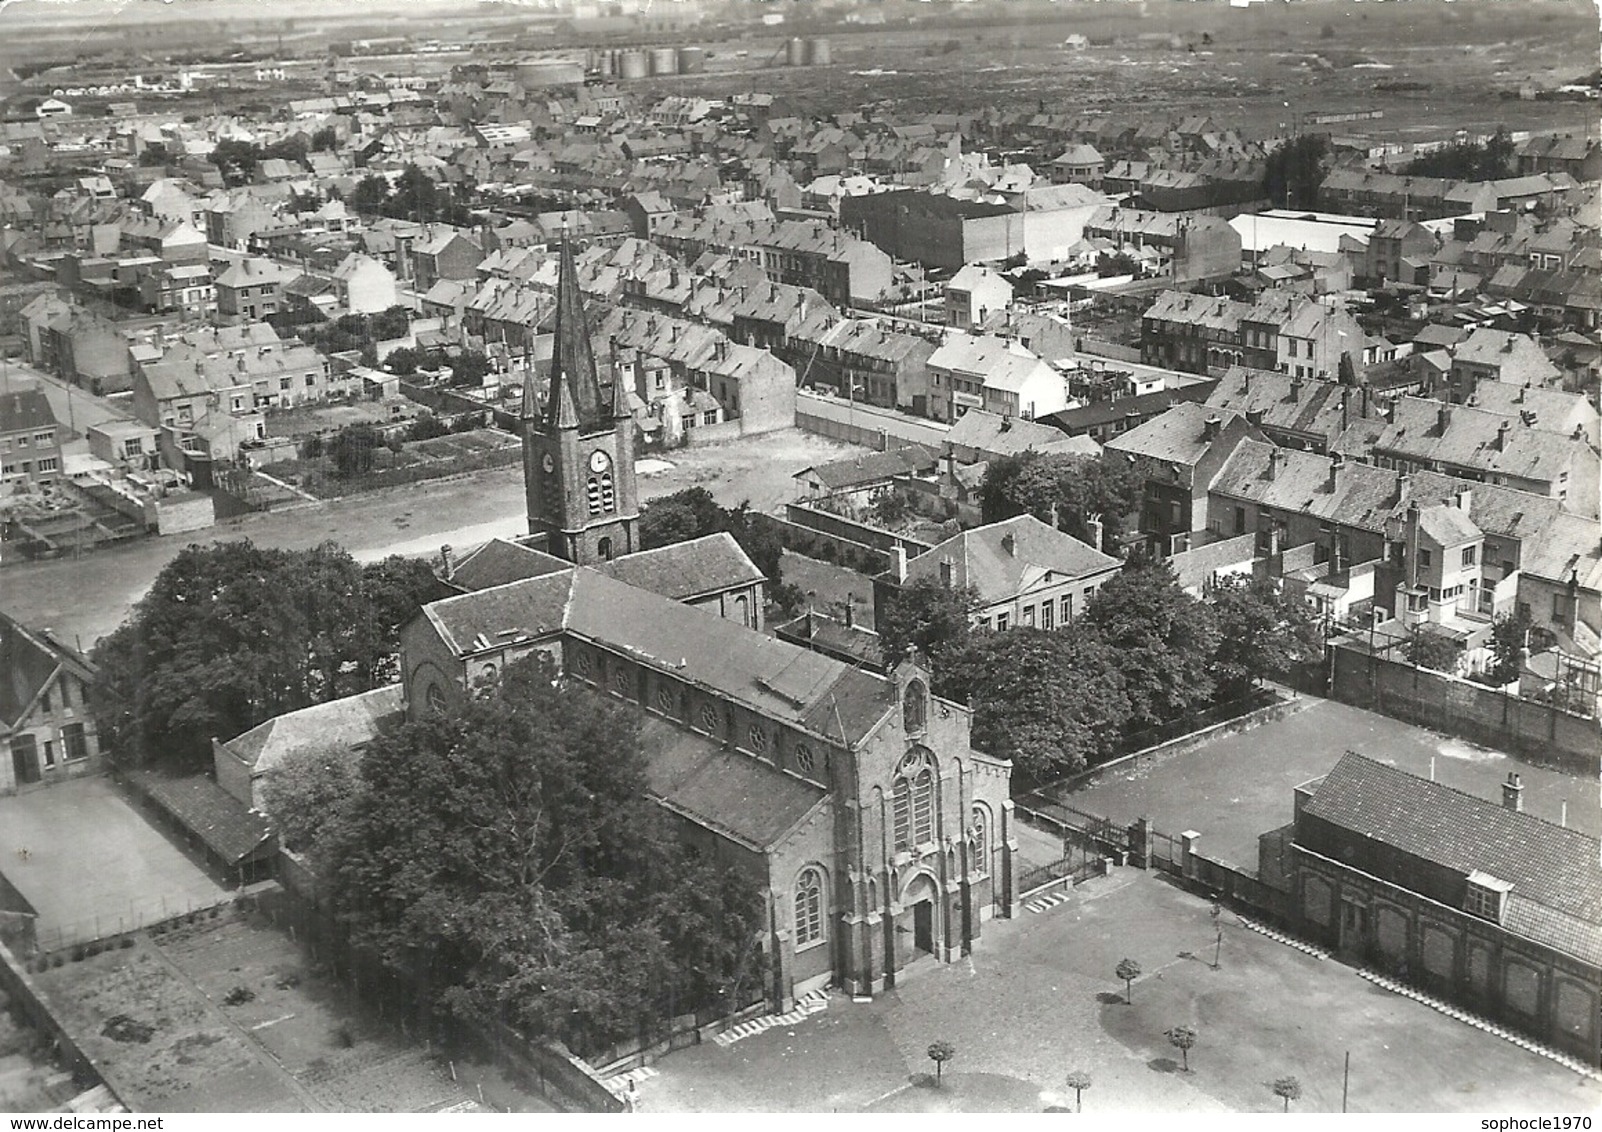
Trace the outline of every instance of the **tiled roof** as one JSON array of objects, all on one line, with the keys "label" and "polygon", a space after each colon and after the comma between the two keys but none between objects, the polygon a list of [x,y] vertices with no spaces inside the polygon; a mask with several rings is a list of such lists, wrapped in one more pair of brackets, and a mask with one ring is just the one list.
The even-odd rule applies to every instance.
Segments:
[{"label": "tiled roof", "polygon": [[[1432,461],[1536,481],[1553,482],[1568,469],[1576,454],[1587,448],[1585,442],[1548,432],[1533,430],[1514,419],[1464,406],[1448,406],[1430,399],[1406,397],[1396,404],[1395,421],[1383,430],[1374,445],[1374,453],[1393,454],[1420,461]],[[1504,423],[1510,424],[1504,446],[1498,447],[1498,431]],[[1446,428],[1441,428],[1441,413],[1446,413]]]},{"label": "tiled roof", "polygon": [[1355,752],[1347,752],[1315,790],[1303,813],[1464,875],[1479,870],[1514,885],[1507,898],[1505,927],[1592,963],[1602,963],[1602,875],[1597,838],[1418,777]]},{"label": "tiled roof", "polygon": [[28,388],[18,388],[0,394],[0,433],[9,433],[37,429],[54,428],[57,423],[46,396],[41,388],[35,386]]},{"label": "tiled roof", "polygon": [[1029,420],[1008,418],[973,408],[961,416],[952,426],[946,436],[947,443],[953,446],[973,448],[990,456],[1016,455],[1028,451],[1091,455],[1099,455],[1100,445],[1086,435],[1066,436],[1061,430]]},{"label": "tiled roof", "polygon": [[300,750],[326,746],[352,748],[368,742],[385,729],[400,722],[403,714],[403,690],[398,683],[290,712],[267,721],[223,744],[225,749],[258,772],[263,772]]},{"label": "tiled roof", "polygon": [[698,538],[624,556],[598,566],[600,571],[622,582],[677,601],[683,601],[706,594],[764,581],[765,577],[728,532],[718,532]]},{"label": "tiled roof", "polygon": [[1245,438],[1211,481],[1210,492],[1232,498],[1246,500],[1279,510],[1302,513],[1363,530],[1381,532],[1399,505],[1397,473],[1347,461],[1337,477],[1333,492],[1329,485],[1331,458]]},{"label": "tiled roof", "polygon": [[721,743],[647,716],[640,729],[649,792],[670,809],[752,848],[764,850],[773,845],[825,800],[824,788],[751,757],[726,750]]},{"label": "tiled roof", "polygon": [[1210,379],[1183,386],[1177,389],[1166,389],[1151,393],[1098,402],[1046,415],[1040,419],[1070,433],[1085,432],[1097,427],[1132,417],[1152,417],[1179,403],[1204,401],[1218,385],[1217,379]]},{"label": "tiled roof", "polygon": [[1419,529],[1440,546],[1450,548],[1481,539],[1482,533],[1463,510],[1447,504],[1439,504],[1421,510],[1419,517]]},{"label": "tiled roof", "polygon": [[266,817],[251,811],[205,774],[170,779],[156,771],[134,770],[127,772],[135,785],[159,806],[202,841],[205,846],[231,867],[270,851],[271,829]]},{"label": "tiled roof", "polygon": [[1208,404],[1181,402],[1160,415],[1107,441],[1106,450],[1130,456],[1139,456],[1184,465],[1195,465],[1215,442],[1205,434],[1208,419],[1216,418],[1223,429],[1242,414]]},{"label": "tiled roof", "polygon": [[929,470],[938,463],[938,455],[933,449],[918,445],[910,445],[885,452],[877,452],[854,458],[812,466],[795,474],[795,479],[810,473],[830,489],[838,490],[881,481],[895,476]]},{"label": "tiled roof", "polygon": [[1043,582],[1087,577],[1120,566],[1120,561],[1028,514],[960,532],[908,562],[908,582],[926,579],[940,580],[942,563],[951,563],[951,583],[955,588],[972,585],[985,603],[1007,600]]},{"label": "tiled roof", "polygon": [[[1208,405],[1241,413],[1261,412],[1263,426],[1323,437],[1328,443],[1356,418],[1361,415],[1361,396],[1358,390],[1326,381],[1298,379],[1283,373],[1232,366],[1206,401]],[[1342,397],[1347,399],[1345,425],[1342,421]]]},{"label": "tiled roof", "polygon": [[571,563],[539,550],[509,540],[495,539],[463,556],[453,569],[450,579],[450,585],[467,592],[488,589],[518,581],[542,577],[572,568]]}]

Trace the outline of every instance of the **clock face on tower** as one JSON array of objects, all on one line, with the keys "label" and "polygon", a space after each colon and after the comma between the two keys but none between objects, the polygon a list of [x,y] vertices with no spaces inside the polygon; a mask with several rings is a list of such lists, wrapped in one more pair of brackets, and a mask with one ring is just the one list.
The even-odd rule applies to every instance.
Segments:
[{"label": "clock face on tower", "polygon": [[546,474],[551,474],[555,468],[555,461],[553,455],[547,451],[542,458],[542,468]]},{"label": "clock face on tower", "polygon": [[610,466],[611,460],[604,451],[596,450],[591,455],[589,461],[589,466],[592,471],[598,473],[606,471]]}]

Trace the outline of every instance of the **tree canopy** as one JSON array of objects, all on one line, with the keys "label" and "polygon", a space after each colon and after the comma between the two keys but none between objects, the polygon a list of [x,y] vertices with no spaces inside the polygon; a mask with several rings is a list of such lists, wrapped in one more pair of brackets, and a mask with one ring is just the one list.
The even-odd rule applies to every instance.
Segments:
[{"label": "tree canopy", "polygon": [[[951,588],[932,578],[920,578],[893,589],[875,611],[875,620],[883,655],[887,663],[893,665],[908,657],[914,651],[921,653],[934,667],[937,684],[941,683],[944,656],[956,646],[960,646],[970,635],[969,613],[979,602],[979,593],[972,587]],[[937,694],[948,694],[937,687]]]},{"label": "tree canopy", "polygon": [[1212,610],[1183,591],[1168,561],[1131,561],[1099,589],[1089,604],[1083,621],[1112,652],[1130,708],[1130,722],[1136,726],[1154,726],[1174,719],[1207,703],[1216,685],[1212,669],[1219,635]]},{"label": "tree canopy", "polygon": [[645,504],[640,516],[641,549],[648,550],[721,532],[727,531],[767,579],[769,600],[783,608],[792,608],[800,599],[794,588],[783,583],[782,557],[784,548],[776,526],[764,515],[751,509],[748,500],[733,509],[721,507],[706,489],[692,486]]},{"label": "tree canopy", "polygon": [[1304,134],[1284,142],[1267,156],[1263,185],[1264,194],[1275,207],[1311,208],[1316,204],[1317,194],[1328,171],[1329,138],[1320,134]]},{"label": "tree canopy", "polygon": [[1311,608],[1303,601],[1286,595],[1271,579],[1230,578],[1220,581],[1209,598],[1217,624],[1217,649],[1214,670],[1220,696],[1227,698],[1243,695],[1265,676],[1287,673],[1294,664],[1319,656],[1323,646],[1323,635]]},{"label": "tree canopy", "polygon": [[590,1050],[683,1010],[720,1002],[734,1009],[762,984],[757,940],[765,921],[756,886],[729,867],[696,854],[672,837],[666,813],[648,799],[638,716],[617,704],[556,679],[548,662],[537,654],[507,667],[498,688],[485,690],[455,715],[428,716],[374,742],[362,758],[362,790],[342,824],[330,882],[335,903],[355,942],[415,978],[424,1002],[464,1019],[499,1021]]},{"label": "tree canopy", "polygon": [[1516,169],[1516,146],[1505,128],[1500,128],[1483,143],[1471,141],[1454,142],[1442,148],[1413,159],[1404,169],[1405,174],[1460,180],[1495,180],[1512,176]]},{"label": "tree canopy", "polygon": [[166,565],[125,623],[95,646],[93,657],[102,675],[93,706],[101,733],[118,759],[138,764],[161,762],[188,769],[209,765],[211,738],[229,739],[279,714],[370,689],[394,680],[399,631],[422,604],[445,595],[426,564],[393,558],[363,567],[333,542],[305,551],[270,550],[242,540],[186,548]]},{"label": "tree canopy", "polygon": [[1102,550],[1119,528],[1119,520],[1138,505],[1143,480],[1126,461],[1089,456],[1028,452],[1015,457],[1003,457],[989,462],[979,488],[982,517],[987,524],[1025,513],[1051,524],[1055,508],[1056,526],[1084,542],[1095,543],[1090,522],[1099,519],[1103,522]]}]

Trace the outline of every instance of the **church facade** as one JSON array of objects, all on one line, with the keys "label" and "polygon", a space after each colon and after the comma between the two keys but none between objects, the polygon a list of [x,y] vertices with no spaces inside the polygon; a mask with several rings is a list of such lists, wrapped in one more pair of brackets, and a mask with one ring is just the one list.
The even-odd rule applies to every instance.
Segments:
[{"label": "church facade", "polygon": [[527,390],[523,414],[530,543],[574,565],[444,598],[427,606],[402,634],[402,677],[407,718],[451,709],[521,656],[541,651],[570,683],[629,705],[639,722],[651,796],[678,822],[683,837],[745,873],[767,897],[768,926],[761,939],[768,999],[785,1011],[798,995],[829,984],[867,995],[895,985],[897,974],[919,960],[951,962],[979,944],[987,921],[1016,913],[1014,814],[1009,790],[1011,763],[971,749],[971,710],[930,694],[929,673],[911,661],[881,675],[768,636],[746,605],[725,596],[711,602],[689,582],[656,584],[669,576],[707,573],[690,559],[676,570],[673,546],[640,555],[631,421],[616,389],[602,396],[569,253],[564,247],[558,301],[558,333],[548,394],[542,407]]}]

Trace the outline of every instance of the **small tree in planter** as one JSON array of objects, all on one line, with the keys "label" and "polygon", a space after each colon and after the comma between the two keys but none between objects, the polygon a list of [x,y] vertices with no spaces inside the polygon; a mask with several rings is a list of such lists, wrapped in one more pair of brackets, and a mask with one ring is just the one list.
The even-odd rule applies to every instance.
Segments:
[{"label": "small tree in planter", "polygon": [[1166,1035],[1171,1044],[1181,1052],[1183,1071],[1188,1072],[1188,1050],[1195,1045],[1197,1038],[1197,1033],[1194,1028],[1186,1025],[1177,1025],[1169,1030]]},{"label": "small tree in planter", "polygon": [[1273,1093],[1284,1100],[1284,1111],[1288,1113],[1288,1108],[1291,1101],[1300,1099],[1302,1095],[1302,1089],[1297,1076],[1286,1076],[1276,1080],[1273,1084]]},{"label": "small tree in planter", "polygon": [[1093,1081],[1089,1072],[1085,1070],[1075,1070],[1068,1073],[1066,1080],[1067,1087],[1074,1090],[1076,1101],[1076,1111],[1082,1112],[1082,1091],[1092,1086]]},{"label": "small tree in planter", "polygon": [[1139,963],[1127,957],[1119,961],[1115,971],[1116,975],[1126,983],[1126,1005],[1132,1005],[1132,981],[1140,976],[1142,972]]},{"label": "small tree in planter", "polygon": [[927,1056],[936,1064],[937,1088],[941,1082],[944,1062],[953,1058],[956,1052],[955,1048],[951,1043],[941,1040],[933,1043],[928,1047]]}]

